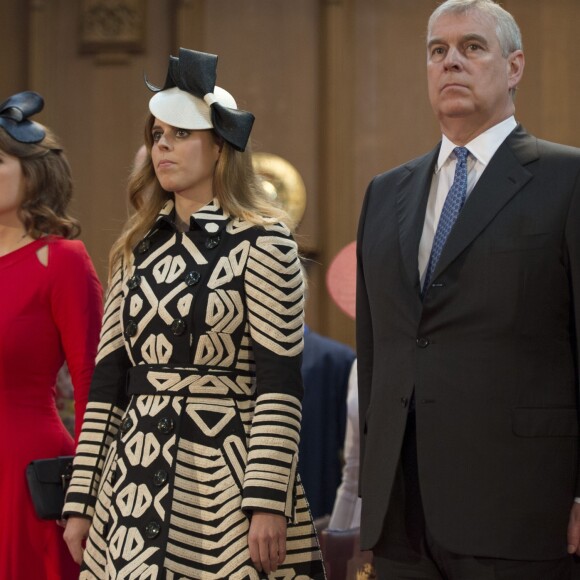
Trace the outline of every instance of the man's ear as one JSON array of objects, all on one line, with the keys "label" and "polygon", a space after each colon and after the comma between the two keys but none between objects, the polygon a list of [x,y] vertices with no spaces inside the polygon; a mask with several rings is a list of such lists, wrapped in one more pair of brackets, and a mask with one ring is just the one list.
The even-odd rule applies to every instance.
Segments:
[{"label": "man's ear", "polygon": [[508,73],[508,85],[510,90],[514,89],[518,85],[522,78],[525,65],[525,58],[522,50],[516,50],[509,55],[507,59]]}]

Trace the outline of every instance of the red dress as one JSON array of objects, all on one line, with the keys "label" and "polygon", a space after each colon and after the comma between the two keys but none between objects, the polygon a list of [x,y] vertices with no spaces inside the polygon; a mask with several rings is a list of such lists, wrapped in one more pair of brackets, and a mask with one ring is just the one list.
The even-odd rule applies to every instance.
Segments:
[{"label": "red dress", "polygon": [[[73,561],[62,538],[63,530],[53,521],[41,521],[35,514],[26,483],[25,470],[30,460],[74,453],[74,442],[60,420],[55,403],[55,378],[66,358],[74,387],[77,437],[86,405],[96,352],[102,312],[102,288],[82,242],[51,237],[37,240],[0,258],[0,580],[65,580],[78,578],[78,568]],[[40,262],[37,251],[48,244],[48,266]]]}]

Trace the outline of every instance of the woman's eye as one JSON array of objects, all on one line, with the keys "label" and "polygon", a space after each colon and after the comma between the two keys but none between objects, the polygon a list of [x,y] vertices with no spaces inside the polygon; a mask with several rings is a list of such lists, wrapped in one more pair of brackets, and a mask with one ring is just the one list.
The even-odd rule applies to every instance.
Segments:
[{"label": "woman's eye", "polygon": [[160,131],[156,131],[152,133],[152,138],[154,142],[158,142],[160,139],[162,134]]},{"label": "woman's eye", "polygon": [[178,129],[176,132],[176,136],[179,137],[183,138],[188,136],[191,133],[187,130],[183,129]]}]

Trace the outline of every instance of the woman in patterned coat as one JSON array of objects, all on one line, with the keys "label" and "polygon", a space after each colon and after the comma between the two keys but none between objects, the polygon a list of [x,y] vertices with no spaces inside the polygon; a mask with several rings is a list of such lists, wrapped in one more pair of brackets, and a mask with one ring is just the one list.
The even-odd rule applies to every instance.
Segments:
[{"label": "woman in patterned coat", "polygon": [[166,83],[151,99],[145,137],[148,155],[144,164],[135,170],[128,187],[136,211],[111,253],[111,276],[95,373],[64,511],[68,521],[64,536],[75,559],[82,562],[81,579],[192,579],[325,578],[318,543],[297,470],[302,388],[300,368],[303,334],[303,281],[296,247],[283,212],[268,202],[253,171],[247,143],[254,116],[238,109],[232,96],[215,85],[217,56],[181,49],[178,58],[171,57]]}]

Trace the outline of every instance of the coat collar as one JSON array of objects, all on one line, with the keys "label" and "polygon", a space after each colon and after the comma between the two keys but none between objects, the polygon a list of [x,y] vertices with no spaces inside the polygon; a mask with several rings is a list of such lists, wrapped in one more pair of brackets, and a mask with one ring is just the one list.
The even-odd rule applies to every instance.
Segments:
[{"label": "coat collar", "polygon": [[[195,212],[190,217],[190,230],[201,229],[211,236],[219,235],[231,218],[221,207],[217,198],[213,198],[209,203]],[[162,228],[166,228],[175,229],[175,204],[173,199],[169,199],[164,205],[160,211],[155,221],[154,225],[145,237],[150,237],[157,231]]]},{"label": "coat collar", "polygon": [[424,222],[427,202],[432,178],[440,148],[440,142],[431,152],[424,156],[408,163],[404,167],[405,171],[397,187],[397,211],[402,258],[402,262],[409,282],[417,292],[418,300],[420,293],[420,283],[418,271],[418,257],[419,245]]},{"label": "coat collar", "polygon": [[[537,140],[518,125],[497,150],[471,193],[448,238],[433,276],[433,280],[450,265],[467,246],[480,234],[496,215],[521,189],[533,176],[525,166],[538,158]],[[440,143],[428,154],[406,165],[407,172],[403,176],[399,184],[397,204],[401,249],[404,267],[410,282],[420,298],[420,286],[418,270],[418,253],[432,177],[440,147]]]}]

